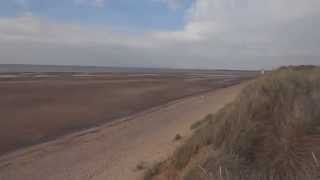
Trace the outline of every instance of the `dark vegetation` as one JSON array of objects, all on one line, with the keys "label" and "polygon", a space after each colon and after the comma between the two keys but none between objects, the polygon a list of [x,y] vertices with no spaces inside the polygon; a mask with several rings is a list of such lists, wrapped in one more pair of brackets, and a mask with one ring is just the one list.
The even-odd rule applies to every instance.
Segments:
[{"label": "dark vegetation", "polygon": [[257,79],[248,85],[234,102],[228,105],[216,114],[206,117],[204,121],[194,125],[195,133],[189,140],[176,151],[170,162],[168,169],[178,171],[177,175],[174,179],[195,180],[289,180],[320,180],[320,68],[309,66],[300,66],[298,67],[285,67],[270,73]]},{"label": "dark vegetation", "polygon": [[182,136],[180,134],[176,134],[175,138],[174,136],[174,141],[178,141],[182,139]]},{"label": "dark vegetation", "polygon": [[154,178],[155,176],[159,174],[161,170],[161,166],[165,163],[162,162],[161,162],[154,164],[153,167],[152,167],[148,169],[147,170],[144,176],[144,179],[147,180]]},{"label": "dark vegetation", "polygon": [[142,161],[140,162],[136,165],[136,170],[139,171],[146,169],[147,164],[145,163],[147,162]]},{"label": "dark vegetation", "polygon": [[197,121],[197,122],[191,125],[190,129],[193,130],[198,129],[200,127],[204,126],[212,120],[213,116],[214,115],[210,114],[208,115],[202,120],[201,121]]}]

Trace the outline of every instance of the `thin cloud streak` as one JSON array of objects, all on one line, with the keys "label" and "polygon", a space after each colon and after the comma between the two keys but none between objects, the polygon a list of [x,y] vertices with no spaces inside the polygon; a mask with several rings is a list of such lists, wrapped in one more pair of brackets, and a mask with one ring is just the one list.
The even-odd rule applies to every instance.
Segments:
[{"label": "thin cloud streak", "polygon": [[87,5],[95,7],[100,8],[104,7],[106,3],[106,0],[74,0],[75,4],[78,5]]}]

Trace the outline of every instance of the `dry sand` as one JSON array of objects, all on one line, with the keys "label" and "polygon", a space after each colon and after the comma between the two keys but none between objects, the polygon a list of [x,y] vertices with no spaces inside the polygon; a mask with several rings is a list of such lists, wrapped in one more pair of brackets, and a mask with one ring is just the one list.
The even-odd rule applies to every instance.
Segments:
[{"label": "dry sand", "polygon": [[134,180],[142,178],[144,170],[136,170],[137,164],[143,161],[150,165],[156,162],[166,159],[183,140],[175,143],[173,139],[177,133],[181,134],[184,139],[191,134],[190,125],[201,119],[209,113],[213,113],[232,100],[244,86],[243,84],[208,93],[179,100],[127,118],[118,120],[99,127],[65,136],[53,141],[23,149],[4,156],[0,157],[0,179],[3,180]]}]

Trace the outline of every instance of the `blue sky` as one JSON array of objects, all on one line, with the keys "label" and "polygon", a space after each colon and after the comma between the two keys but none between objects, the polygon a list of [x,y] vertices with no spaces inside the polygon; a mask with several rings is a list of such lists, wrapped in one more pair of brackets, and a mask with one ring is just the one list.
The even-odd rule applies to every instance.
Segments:
[{"label": "blue sky", "polygon": [[9,0],[7,1],[2,1],[0,7],[0,16],[7,17],[11,17],[20,16],[26,13],[30,13],[34,16],[45,18],[52,21],[68,23],[91,24],[108,25],[120,29],[124,29],[128,31],[146,31],[158,29],[169,30],[182,29],[185,23],[185,12],[192,5],[192,0],[182,1],[174,8],[164,2],[155,0],[107,0],[103,1],[87,0]]},{"label": "blue sky", "polygon": [[320,0],[314,0],[163,0],[0,0],[0,64],[42,64],[75,65],[117,66],[189,68],[259,69],[264,68],[270,69],[285,65],[308,64],[320,64]]}]

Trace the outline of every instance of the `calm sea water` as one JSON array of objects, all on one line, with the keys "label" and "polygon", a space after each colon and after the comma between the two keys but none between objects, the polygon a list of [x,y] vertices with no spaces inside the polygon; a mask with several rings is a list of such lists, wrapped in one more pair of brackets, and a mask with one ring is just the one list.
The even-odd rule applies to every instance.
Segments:
[{"label": "calm sea water", "polygon": [[141,74],[164,74],[162,73],[174,74],[178,73],[191,75],[195,76],[210,75],[221,75],[225,76],[226,75],[250,75],[257,72],[251,71],[242,71],[220,70],[207,70],[185,69],[168,69],[146,68],[142,68],[110,67],[106,67],[84,66],[65,66],[43,65],[31,65],[9,64],[0,64],[0,73],[1,77],[4,76],[14,76],[18,73],[34,73],[39,74],[36,76],[46,76],[49,74],[51,76],[55,75],[55,73],[81,73],[79,74],[88,73],[86,74],[95,73],[131,73],[136,74],[134,73]]},{"label": "calm sea water", "polygon": [[74,72],[93,73],[97,73],[102,72],[100,73],[107,72],[152,72],[156,69],[148,68],[132,68],[112,67],[105,67],[85,66],[64,66],[44,65],[28,65],[4,64],[0,64],[0,73],[13,73],[34,72],[38,73],[45,72]]}]

